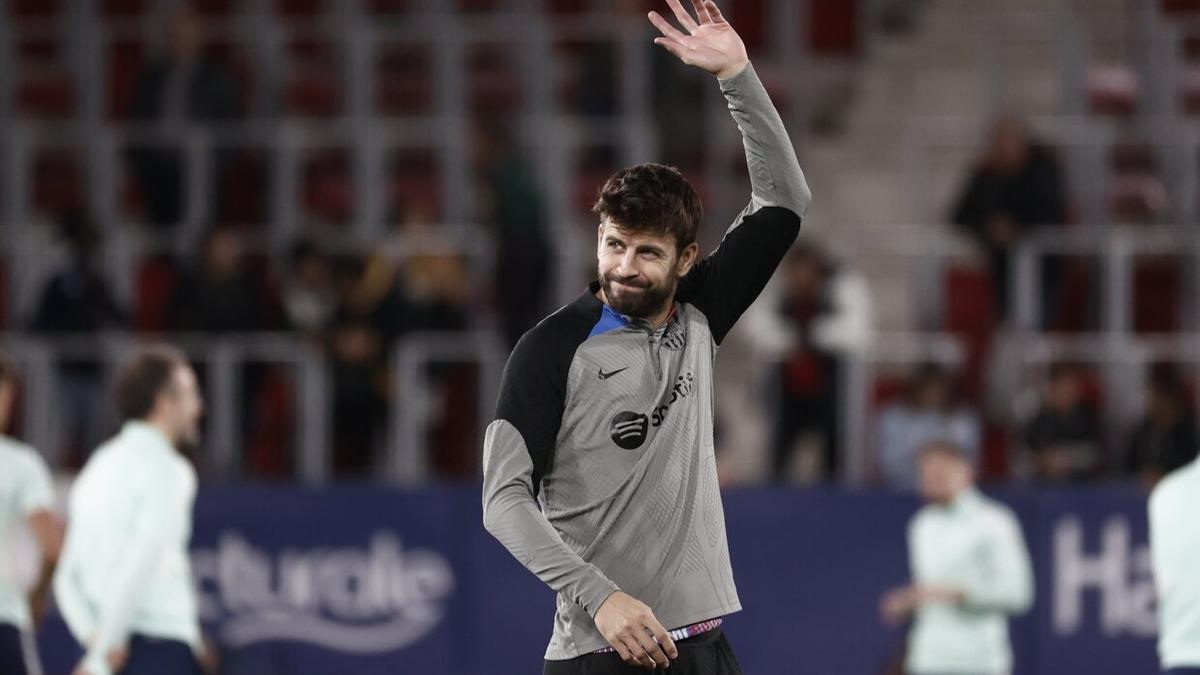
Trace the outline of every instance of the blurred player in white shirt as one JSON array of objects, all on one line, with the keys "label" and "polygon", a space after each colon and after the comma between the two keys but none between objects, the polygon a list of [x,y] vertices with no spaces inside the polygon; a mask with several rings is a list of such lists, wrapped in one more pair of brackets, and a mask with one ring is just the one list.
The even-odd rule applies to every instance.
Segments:
[{"label": "blurred player in white shirt", "polygon": [[180,351],[162,346],[142,354],[120,373],[116,394],[118,410],[125,421],[120,433],[94,451],[75,483],[70,496],[67,539],[55,581],[56,600],[71,631],[87,652],[75,675],[192,675],[199,672],[201,641],[196,600],[187,547],[190,538],[196,485],[195,471],[181,451],[197,443],[203,406],[194,372]]},{"label": "blurred player in white shirt", "polygon": [[51,475],[42,457],[34,448],[3,435],[7,428],[15,394],[15,371],[0,360],[0,544],[10,541],[18,524],[25,524],[36,540],[40,561],[38,578],[28,594],[0,578],[0,673],[7,675],[24,675],[38,672],[29,633],[41,619],[52,576],[62,543],[62,531],[53,509],[54,496]]}]

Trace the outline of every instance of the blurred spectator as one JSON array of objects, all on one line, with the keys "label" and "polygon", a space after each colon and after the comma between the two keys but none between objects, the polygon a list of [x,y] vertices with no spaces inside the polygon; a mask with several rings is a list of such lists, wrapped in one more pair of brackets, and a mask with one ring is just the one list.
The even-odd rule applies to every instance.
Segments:
[{"label": "blurred spectator", "polygon": [[923,448],[919,458],[920,491],[927,504],[910,520],[908,531],[911,583],[884,594],[880,610],[886,622],[896,624],[912,616],[904,673],[915,675],[954,673],[1000,674],[1012,672],[1014,659],[1008,631],[1008,617],[1027,612],[1033,602],[1034,586],[1032,566],[1019,521],[1009,508],[977,491],[969,462],[953,444],[935,443]]},{"label": "blurred spectator", "polygon": [[1160,478],[1194,460],[1200,447],[1200,436],[1197,432],[1197,421],[1188,393],[1177,369],[1167,363],[1157,363],[1150,366],[1146,390],[1146,409],[1143,419],[1132,433],[1125,459],[1125,469],[1128,474],[1135,476],[1147,487],[1152,487]]},{"label": "blurred spectator", "polygon": [[168,326],[171,331],[216,333],[256,331],[272,328],[272,315],[275,304],[264,290],[265,285],[246,264],[240,236],[234,229],[218,228],[208,234],[203,244],[202,257],[196,269],[184,273],[172,294],[168,309]]},{"label": "blurred spectator", "polygon": [[1074,363],[1059,362],[1050,368],[1048,388],[1042,407],[1029,424],[1025,433],[1025,441],[1032,457],[1034,476],[1040,480],[1050,482],[1079,482],[1096,476],[1102,467],[1097,410],[1084,398],[1084,375],[1082,367]]},{"label": "blurred spectator", "polygon": [[865,282],[836,265],[827,253],[814,242],[801,240],[783,262],[781,296],[778,310],[787,329],[789,346],[778,372],[780,407],[776,417],[773,445],[773,476],[777,481],[798,474],[815,473],[793,467],[797,459],[815,453],[819,461],[819,474],[833,478],[838,472],[838,394],[842,354],[865,341],[870,322],[870,304]]},{"label": "blurred spectator", "polygon": [[290,328],[309,335],[318,335],[328,327],[337,308],[337,292],[332,261],[309,241],[302,241],[293,248],[289,273],[283,289],[282,301],[287,323]]},{"label": "blurred spectator", "polygon": [[468,327],[470,294],[469,282],[470,274],[464,257],[456,254],[431,254],[410,255],[401,269],[404,292],[402,329],[406,331],[453,331],[464,330]]},{"label": "blurred spectator", "polygon": [[339,290],[338,306],[334,316],[330,342],[333,376],[334,469],[340,475],[365,475],[371,471],[377,456],[388,411],[388,350],[393,340],[399,335],[403,314],[395,267],[381,255],[365,260],[343,260],[337,271]]},{"label": "blurred spectator", "polygon": [[484,203],[485,218],[492,226],[496,240],[495,299],[502,331],[510,347],[545,314],[551,285],[551,262],[554,258],[547,231],[541,195],[505,132],[501,128],[477,125],[474,147],[476,167]]},{"label": "blurred spectator", "polygon": [[[129,154],[135,176],[142,190],[148,220],[153,225],[164,227],[176,225],[183,217],[184,159],[180,147],[164,145],[163,141],[178,143],[180,126],[186,124],[211,124],[236,117],[240,113],[237,86],[232,76],[203,54],[204,32],[203,18],[186,1],[171,14],[166,29],[166,53],[140,73],[132,114],[139,121],[157,123],[160,133],[159,142],[132,148]],[[220,188],[226,162],[223,152],[213,156],[213,184],[217,193],[212,195],[190,195],[191,199],[220,204]]]},{"label": "blurred spectator", "polygon": [[[1008,316],[1010,256],[1022,237],[1038,226],[1063,224],[1066,219],[1066,200],[1058,163],[1050,149],[1032,140],[1022,123],[1011,117],[1004,117],[994,125],[988,145],[976,163],[964,192],[959,197],[952,216],[953,223],[978,241],[989,258],[996,308],[1001,317]],[[1055,287],[1056,268],[1049,268],[1044,274],[1046,292]]]},{"label": "blurred spectator", "polygon": [[918,487],[917,458],[922,448],[933,442],[949,442],[959,447],[974,471],[978,468],[981,451],[980,424],[977,413],[958,402],[952,376],[943,366],[933,363],[921,365],[910,377],[906,394],[902,401],[887,406],[880,412],[877,455],[885,486],[914,492]]},{"label": "blurred spectator", "polygon": [[[80,211],[69,211],[60,222],[60,235],[68,247],[68,256],[62,268],[52,275],[42,290],[30,327],[33,332],[49,336],[94,338],[99,331],[125,328],[125,317],[115,301],[106,280],[97,272],[96,257],[100,243],[99,233],[87,215]],[[64,451],[69,463],[81,462],[91,450],[103,440],[108,431],[104,426],[104,416],[96,413],[106,407],[99,356],[83,354],[69,357],[59,362],[57,388],[58,450]]]}]

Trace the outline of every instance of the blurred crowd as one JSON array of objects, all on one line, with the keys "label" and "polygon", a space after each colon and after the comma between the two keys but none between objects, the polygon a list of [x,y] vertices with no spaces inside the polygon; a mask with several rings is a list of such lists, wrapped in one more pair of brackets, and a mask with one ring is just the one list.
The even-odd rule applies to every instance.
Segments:
[{"label": "blurred crowd", "polygon": [[[470,127],[468,169],[475,196],[472,217],[491,238],[487,264],[456,251],[393,250],[437,228],[441,196],[425,159],[399,160],[390,169],[385,231],[373,242],[354,241],[346,232],[356,201],[344,151],[319,152],[304,166],[299,235],[282,246],[252,225],[266,208],[252,150],[217,147],[202,163],[211,173],[206,209],[190,203],[184,149],[169,140],[181,125],[198,130],[245,118],[246,78],[214,49],[202,15],[185,3],[168,16],[161,54],[144,62],[130,86],[128,117],[147,133],[122,155],[131,184],[124,199],[136,213],[143,238],[175,243],[140,261],[132,299],[124,301],[105,271],[112,224],[95,222],[73,161],[50,152],[35,166],[39,215],[60,255],[28,312],[8,318],[6,327],[49,337],[116,332],[205,336],[285,331],[302,336],[324,352],[331,371],[333,470],[337,476],[378,476],[395,395],[391,349],[398,339],[420,332],[495,331],[507,347],[553,307],[552,281],[564,249],[555,242],[541,183],[532,175],[526,151],[514,139],[514,118],[495,112],[508,109],[500,56],[483,54],[470,66],[483,74]],[[1019,417],[988,406],[997,388],[992,372],[1007,366],[990,347],[995,335],[1012,324],[1014,253],[1021,242],[1043,230],[1069,227],[1074,218],[1062,166],[1052,146],[1039,142],[1017,117],[996,121],[946,218],[981,254],[983,294],[969,299],[974,318],[960,334],[969,352],[960,363],[926,362],[868,383],[868,480],[903,491],[916,488],[916,456],[931,442],[953,442],[987,480],[1023,479],[1066,484],[1125,476],[1147,484],[1196,455],[1195,374],[1177,363],[1152,363],[1145,374],[1144,411],[1134,425],[1113,432],[1103,414],[1104,387],[1095,365],[1066,359],[1047,369],[1038,399]],[[844,386],[856,356],[870,349],[873,293],[863,275],[815,239],[802,239],[724,352],[746,349],[753,359],[729,358],[756,377],[740,378],[743,391],[721,394],[723,476],[732,481],[822,482],[846,473]],[[300,413],[285,371],[265,363],[250,363],[242,374],[241,433],[246,442],[243,470],[258,476],[285,476],[295,470],[290,423]],[[459,420],[487,417],[475,400],[473,365],[444,365],[432,369],[435,408],[445,411],[429,430],[436,476],[471,478],[478,467],[474,436]],[[104,435],[105,377],[96,358],[79,357],[60,363],[57,391],[66,466],[75,467]],[[1085,291],[1097,273],[1077,259],[1049,256],[1040,261],[1041,327],[1056,330],[1085,330],[1097,313]],[[664,158],[689,170],[700,165],[701,128],[683,110],[704,98],[694,80],[671,77],[653,96]],[[575,80],[590,83],[571,98],[577,115],[600,119],[614,114],[613,49],[598,43],[578,47]],[[598,183],[616,160],[604,153],[584,161]],[[909,19],[909,2],[888,3],[890,19],[902,27]],[[207,214],[190,242],[180,226],[196,212]],[[1118,158],[1123,166],[1144,166],[1132,150]],[[829,132],[817,114],[814,131]],[[746,446],[762,456],[745,459]],[[396,82],[407,83],[400,63]]]}]

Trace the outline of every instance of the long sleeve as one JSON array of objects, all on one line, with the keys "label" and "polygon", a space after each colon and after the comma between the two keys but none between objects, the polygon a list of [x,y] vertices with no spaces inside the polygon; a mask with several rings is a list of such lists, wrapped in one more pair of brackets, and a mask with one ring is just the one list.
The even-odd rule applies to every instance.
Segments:
[{"label": "long sleeve", "polygon": [[716,342],[720,343],[737,320],[759,295],[795,240],[804,214],[811,200],[811,193],[782,120],[752,66],[748,64],[740,73],[719,83],[729,109],[742,135],[752,190],[750,201],[727,231],[721,244],[714,252],[698,263],[680,283],[676,298],[695,305],[706,315]]},{"label": "long sleeve", "polygon": [[603,602],[618,587],[595,566],[588,563],[567,545],[539,508],[536,499],[542,477],[550,466],[564,406],[566,369],[571,355],[560,358],[566,351],[552,333],[536,329],[519,341],[503,373],[495,418],[485,432],[483,460],[483,522],[486,529],[521,563],[554,590],[581,607],[593,617]]},{"label": "long sleeve", "polygon": [[172,479],[153,482],[153,488],[144,495],[137,519],[130,530],[121,560],[114,568],[114,579],[106,588],[97,608],[94,633],[84,659],[84,667],[90,675],[110,675],[105,656],[128,638],[129,624],[140,600],[139,587],[153,571],[172,542],[184,536],[183,531],[187,526],[196,489],[194,475],[180,471]]},{"label": "long sleeve", "polygon": [[811,201],[811,193],[784,124],[751,63],[739,73],[728,79],[720,81],[721,90],[726,99],[728,107],[742,135],[752,189],[752,208],[756,200],[759,206],[777,206],[786,208],[802,219]]},{"label": "long sleeve", "polygon": [[982,573],[974,577],[964,590],[966,595],[964,602],[966,608],[978,611],[998,611],[1010,614],[1022,613],[1028,610],[1033,601],[1033,583],[1030,559],[1018,522],[1010,513],[995,514],[989,528],[991,534]]}]

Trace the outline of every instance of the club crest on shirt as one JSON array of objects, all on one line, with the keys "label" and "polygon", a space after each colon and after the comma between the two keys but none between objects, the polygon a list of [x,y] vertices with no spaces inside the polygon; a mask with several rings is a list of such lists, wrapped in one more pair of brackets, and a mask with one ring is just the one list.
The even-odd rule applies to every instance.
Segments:
[{"label": "club crest on shirt", "polygon": [[679,351],[683,350],[686,344],[687,334],[682,320],[671,320],[664,330],[661,340],[661,344],[664,348],[675,351]]}]

